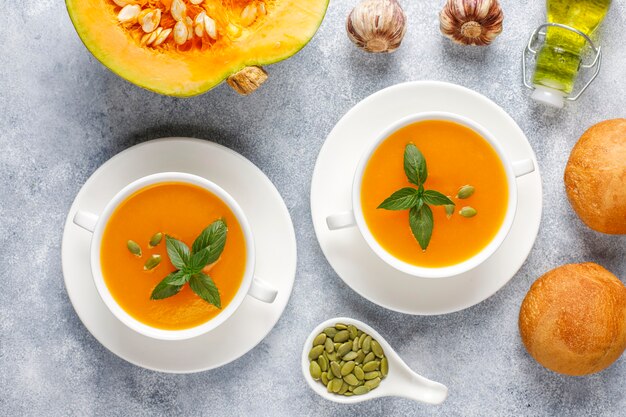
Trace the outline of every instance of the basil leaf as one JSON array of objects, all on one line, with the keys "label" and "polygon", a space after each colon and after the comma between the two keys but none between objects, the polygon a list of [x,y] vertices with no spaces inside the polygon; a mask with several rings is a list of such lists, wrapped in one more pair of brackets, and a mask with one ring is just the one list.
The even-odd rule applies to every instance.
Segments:
[{"label": "basil leaf", "polygon": [[176,295],[181,289],[184,283],[182,284],[173,284],[180,282],[180,279],[185,276],[181,271],[177,271],[172,273],[167,276],[154,288],[150,297],[151,300],[158,300],[170,297]]},{"label": "basil leaf", "polygon": [[424,202],[428,204],[437,206],[446,205],[454,205],[455,203],[449,198],[443,194],[437,191],[433,190],[426,190],[423,195]]},{"label": "basil leaf", "polygon": [[415,207],[411,208],[409,215],[409,220],[411,231],[418,242],[422,250],[426,250],[430,242],[433,230],[434,224],[432,211],[428,205],[424,204],[419,208]]},{"label": "basil leaf", "polygon": [[395,210],[404,210],[408,209],[412,207],[417,203],[418,199],[418,192],[415,188],[407,187],[399,190],[395,192],[389,197],[382,202],[378,207],[378,209]]},{"label": "basil leaf", "polygon": [[404,155],[404,167],[405,173],[409,181],[410,182],[418,186],[423,185],[427,178],[427,167],[425,158],[418,148],[414,144],[410,143],[406,145]]},{"label": "basil leaf", "polygon": [[214,222],[202,231],[202,232],[194,242],[192,246],[192,252],[195,254],[206,249],[210,253],[206,264],[210,264],[218,260],[224,248],[226,242],[227,232],[228,231],[226,223],[222,218]]},{"label": "basil leaf", "polygon": [[210,249],[206,248],[192,255],[187,265],[183,269],[187,274],[192,275],[199,273],[208,263],[210,259],[211,255]]},{"label": "basil leaf", "polygon": [[172,264],[178,269],[184,268],[189,261],[190,255],[189,249],[186,244],[167,235],[166,238],[166,245],[168,256]]},{"label": "basil leaf", "polygon": [[190,278],[190,275],[181,270],[180,270],[176,272],[175,272],[171,278],[167,280],[167,284],[173,286],[181,286],[188,282]]},{"label": "basil leaf", "polygon": [[189,281],[190,286],[193,291],[201,298],[211,304],[221,309],[221,301],[219,292],[215,284],[209,275],[205,274],[201,272],[192,276]]}]

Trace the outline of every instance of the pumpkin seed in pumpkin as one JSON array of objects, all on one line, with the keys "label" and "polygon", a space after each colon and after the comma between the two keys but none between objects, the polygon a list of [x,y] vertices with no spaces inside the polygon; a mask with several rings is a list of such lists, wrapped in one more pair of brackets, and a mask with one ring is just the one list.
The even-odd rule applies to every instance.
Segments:
[{"label": "pumpkin seed in pumpkin", "polygon": [[138,18],[138,22],[141,26],[143,31],[147,33],[154,32],[159,26],[161,19],[161,9],[145,9],[140,12]]},{"label": "pumpkin seed in pumpkin", "polygon": [[258,14],[257,5],[254,3],[250,3],[245,6],[241,13],[240,17],[241,21],[241,24],[245,27],[252,25],[256,19]]},{"label": "pumpkin seed in pumpkin", "polygon": [[132,5],[128,4],[122,8],[117,17],[119,22],[123,24],[133,23],[136,22],[139,15],[141,11],[141,7],[138,5]]},{"label": "pumpkin seed in pumpkin", "polygon": [[173,18],[178,22],[182,21],[186,12],[186,7],[185,3],[181,0],[173,0],[171,4],[170,13]]},{"label": "pumpkin seed in pumpkin", "polygon": [[188,35],[188,29],[184,22],[180,21],[178,21],[175,25],[173,30],[174,36],[174,40],[177,45],[181,45],[185,43],[186,43]]}]

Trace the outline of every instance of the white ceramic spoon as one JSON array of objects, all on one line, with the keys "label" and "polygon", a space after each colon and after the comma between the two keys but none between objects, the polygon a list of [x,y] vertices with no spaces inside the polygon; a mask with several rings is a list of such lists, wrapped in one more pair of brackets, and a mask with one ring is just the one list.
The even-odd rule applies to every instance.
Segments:
[{"label": "white ceramic spoon", "polygon": [[[430,404],[440,404],[447,398],[448,390],[446,386],[423,377],[411,370],[390,345],[378,332],[366,324],[351,318],[340,317],[327,320],[320,324],[311,332],[304,345],[302,355],[302,370],[304,377],[311,389],[324,398],[339,403],[352,404],[380,397],[392,396],[401,397]],[[327,327],[333,327],[337,322],[348,325],[352,324],[364,332],[372,336],[381,345],[388,360],[389,368],[387,377],[381,381],[380,385],[368,393],[361,395],[345,396],[327,392],[327,388],[319,381],[314,380],[310,375],[308,354],[312,347],[313,339]]]}]

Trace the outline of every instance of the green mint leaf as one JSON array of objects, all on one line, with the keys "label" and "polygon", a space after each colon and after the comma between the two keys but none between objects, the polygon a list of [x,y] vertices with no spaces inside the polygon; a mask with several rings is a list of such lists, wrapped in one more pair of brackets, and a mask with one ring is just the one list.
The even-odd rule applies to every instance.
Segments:
[{"label": "green mint leaf", "polygon": [[180,282],[180,279],[185,276],[181,271],[177,271],[170,274],[163,279],[154,289],[150,297],[151,300],[158,300],[167,298],[176,295],[181,289],[184,283],[178,284],[173,284]]},{"label": "green mint leaf", "polygon": [[410,208],[414,206],[417,202],[419,198],[418,196],[418,192],[415,188],[407,187],[399,190],[395,192],[389,197],[382,202],[378,207],[378,209],[395,210],[405,210]]},{"label": "green mint leaf", "polygon": [[166,238],[166,245],[168,256],[172,264],[178,269],[182,269],[186,266],[189,261],[190,257],[190,253],[189,249],[186,244],[167,235]]},{"label": "green mint leaf", "polygon": [[409,211],[409,220],[411,231],[418,242],[422,250],[426,250],[430,242],[433,230],[434,223],[432,211],[428,205],[424,204],[420,208],[414,207]]},{"label": "green mint leaf", "polygon": [[455,203],[448,197],[441,193],[437,191],[431,190],[426,190],[423,195],[424,202],[428,204],[437,206],[446,205],[455,205]]},{"label": "green mint leaf", "polygon": [[410,143],[406,145],[404,155],[404,167],[405,173],[409,181],[415,185],[420,186],[424,184],[427,178],[427,167],[425,158],[418,148],[414,144]]},{"label": "green mint leaf", "polygon": [[199,273],[209,262],[211,255],[209,248],[206,248],[192,255],[187,265],[183,269],[187,274],[192,275]]},{"label": "green mint leaf", "polygon": [[218,260],[225,246],[228,229],[226,223],[222,218],[214,222],[206,228],[205,228],[194,242],[192,246],[192,252],[195,254],[207,249],[209,255],[207,260],[207,264],[210,264]]},{"label": "green mint leaf", "polygon": [[210,276],[201,272],[192,276],[189,281],[190,286],[193,291],[201,298],[211,304],[221,309],[221,301],[218,289],[213,281]]}]

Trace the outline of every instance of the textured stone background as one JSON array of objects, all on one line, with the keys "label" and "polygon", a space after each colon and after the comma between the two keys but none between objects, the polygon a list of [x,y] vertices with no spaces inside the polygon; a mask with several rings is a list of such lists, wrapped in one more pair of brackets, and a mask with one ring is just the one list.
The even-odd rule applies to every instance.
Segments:
[{"label": "textured stone background", "polygon": [[[543,20],[543,2],[502,1],[506,14],[504,34],[489,49],[455,47],[438,34],[437,13],[443,1],[403,1],[410,23],[403,47],[391,56],[369,56],[350,45],[343,28],[345,18],[354,1],[334,0],[316,38],[297,57],[270,67],[271,80],[253,96],[242,99],[223,85],[200,97],[184,100],[158,96],[121,80],[98,63],[80,43],[61,0],[24,0],[16,3],[3,1],[0,65],[0,196],[0,415],[62,416],[251,415],[271,416],[432,415],[442,416],[533,415],[619,416],[626,410],[626,357],[601,374],[583,378],[564,378],[543,369],[525,354],[516,328],[519,304],[531,283],[546,270],[566,262],[597,261],[626,280],[626,238],[593,233],[577,219],[566,200],[561,175],[571,147],[586,128],[603,119],[626,116],[625,36],[626,4],[616,0],[601,33],[606,60],[600,77],[581,101],[560,112],[533,105],[520,85],[519,57],[528,35]],[[76,193],[94,170],[113,155],[139,142],[170,135],[205,138],[222,143],[245,155],[268,174],[284,197],[293,218],[299,243],[298,271],[293,295],[281,320],[261,345],[237,361],[216,371],[184,376],[159,374],[130,365],[103,348],[82,325],[69,302],[62,280],[60,244],[65,216]],[[413,317],[387,311],[359,297],[337,277],[325,260],[316,241],[310,218],[308,187],[316,156],[325,138],[341,115],[363,98],[384,87],[406,80],[440,79],[470,87],[493,99],[513,116],[527,134],[539,158],[543,176],[545,207],[539,238],[526,264],[507,286],[490,299],[463,312],[439,317]],[[382,399],[351,407],[340,407],[320,399],[304,384],[298,362],[302,342],[312,326],[329,317],[346,314],[366,321],[384,332],[412,368],[449,386],[451,396],[442,407],[430,407],[400,399]]]}]

